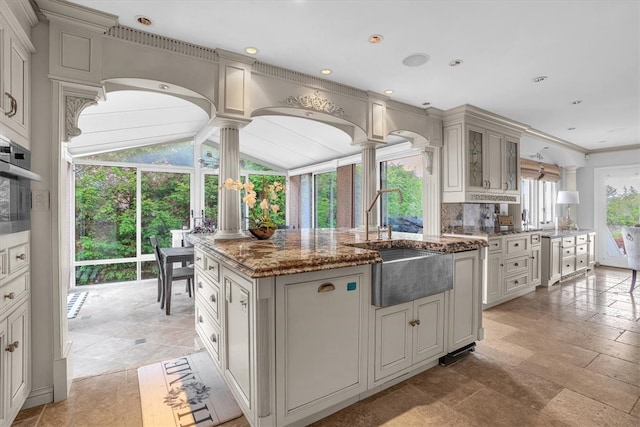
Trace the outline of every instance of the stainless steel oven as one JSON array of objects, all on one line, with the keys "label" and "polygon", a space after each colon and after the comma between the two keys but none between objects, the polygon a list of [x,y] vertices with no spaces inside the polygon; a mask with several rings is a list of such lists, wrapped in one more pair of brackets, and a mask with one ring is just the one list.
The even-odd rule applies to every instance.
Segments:
[{"label": "stainless steel oven", "polygon": [[31,192],[30,185],[31,180],[41,180],[40,176],[31,171],[31,152],[0,135],[0,235],[18,232],[30,229]]}]

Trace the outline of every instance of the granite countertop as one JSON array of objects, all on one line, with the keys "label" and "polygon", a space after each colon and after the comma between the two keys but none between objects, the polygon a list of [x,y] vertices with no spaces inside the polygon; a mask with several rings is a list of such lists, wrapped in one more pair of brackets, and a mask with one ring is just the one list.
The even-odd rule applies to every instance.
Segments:
[{"label": "granite countertop", "polygon": [[555,231],[556,230],[549,230],[551,231],[541,233],[541,237],[547,237],[551,238],[560,237],[566,237],[585,234],[592,233],[596,231],[592,229],[582,229],[580,230],[567,230],[563,231],[559,230]]},{"label": "granite countertop", "polygon": [[277,230],[269,240],[258,240],[252,237],[228,240],[214,239],[213,234],[190,234],[188,238],[192,243],[214,256],[226,262],[252,278],[258,278],[378,263],[382,261],[376,248],[403,247],[419,248],[446,253],[452,253],[478,249],[487,246],[487,242],[476,238],[468,237],[456,237],[424,236],[420,234],[394,232],[391,240],[375,240],[375,233],[368,234],[373,239],[366,243],[364,232],[356,229],[294,229],[292,230]]}]

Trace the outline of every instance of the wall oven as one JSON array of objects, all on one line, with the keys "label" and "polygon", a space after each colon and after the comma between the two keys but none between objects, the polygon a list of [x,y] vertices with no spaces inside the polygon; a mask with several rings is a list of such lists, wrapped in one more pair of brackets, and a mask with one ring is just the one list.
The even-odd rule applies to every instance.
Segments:
[{"label": "wall oven", "polygon": [[0,235],[13,233],[30,229],[31,192],[30,187],[31,180],[41,180],[40,176],[31,171],[31,153],[25,149],[0,135]]}]

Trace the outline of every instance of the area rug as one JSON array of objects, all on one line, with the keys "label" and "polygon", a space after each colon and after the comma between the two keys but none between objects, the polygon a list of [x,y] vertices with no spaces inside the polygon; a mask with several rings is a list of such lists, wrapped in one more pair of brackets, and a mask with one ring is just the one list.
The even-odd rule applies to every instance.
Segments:
[{"label": "area rug", "polygon": [[67,319],[74,319],[78,314],[81,308],[87,297],[88,292],[78,292],[76,293],[68,294],[67,299]]},{"label": "area rug", "polygon": [[201,352],[138,368],[138,375],[143,423],[144,427],[184,427],[188,426],[211,427],[239,417],[242,413],[234,398],[207,352]]}]

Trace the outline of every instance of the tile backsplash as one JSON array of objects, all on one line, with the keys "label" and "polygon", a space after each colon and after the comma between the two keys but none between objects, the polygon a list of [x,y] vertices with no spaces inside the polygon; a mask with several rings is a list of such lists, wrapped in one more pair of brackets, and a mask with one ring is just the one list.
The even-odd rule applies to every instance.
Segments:
[{"label": "tile backsplash", "polygon": [[444,233],[450,233],[459,228],[479,230],[495,228],[498,214],[506,214],[508,205],[475,203],[442,203],[441,214],[441,231]]}]

